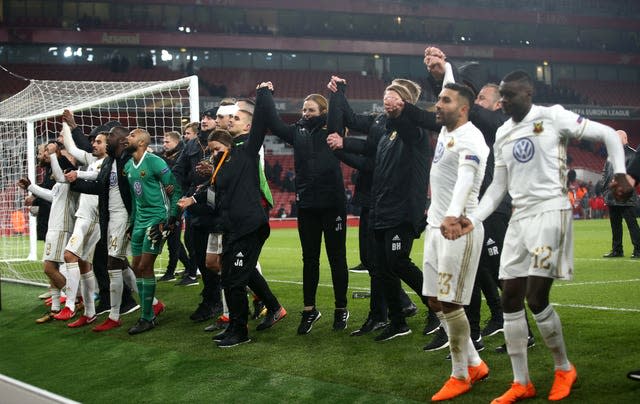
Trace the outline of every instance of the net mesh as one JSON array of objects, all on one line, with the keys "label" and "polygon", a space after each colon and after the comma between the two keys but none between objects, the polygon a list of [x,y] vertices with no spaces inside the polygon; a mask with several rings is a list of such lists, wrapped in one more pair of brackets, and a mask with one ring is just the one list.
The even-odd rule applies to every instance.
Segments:
[{"label": "net mesh", "polygon": [[[26,193],[15,185],[19,179],[25,176],[38,183],[41,170],[36,167],[36,155],[37,146],[57,137],[61,127],[61,115],[66,108],[73,112],[76,122],[86,135],[94,128],[109,121],[117,120],[124,126],[130,128],[140,127],[146,129],[152,136],[151,147],[157,151],[161,150],[163,134],[169,131],[180,131],[185,122],[189,122],[198,116],[198,106],[191,106],[193,91],[197,96],[197,86],[192,77],[166,82],[87,82],[31,80],[29,86],[14,96],[0,103],[0,267],[2,278],[28,282],[47,283],[40,259],[42,255],[42,241],[34,242],[36,219],[25,204]],[[156,262],[156,268],[166,267],[166,252]]]}]

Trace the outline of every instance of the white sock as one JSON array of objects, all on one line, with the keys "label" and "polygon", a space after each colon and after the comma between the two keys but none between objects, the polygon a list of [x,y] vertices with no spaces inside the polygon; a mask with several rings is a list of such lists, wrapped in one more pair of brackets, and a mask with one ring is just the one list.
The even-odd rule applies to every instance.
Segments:
[{"label": "white sock", "polygon": [[110,299],[111,307],[109,317],[110,318],[115,321],[118,321],[120,316],[120,309],[123,289],[124,285],[123,278],[123,271],[119,269],[115,270],[108,270],[108,274],[110,279]]},{"label": "white sock", "polygon": [[59,311],[61,307],[60,299],[61,295],[60,290],[52,286],[49,288],[51,295],[51,306],[50,311],[55,312]]},{"label": "white sock", "polygon": [[473,341],[470,336],[467,342],[467,360],[468,366],[470,366],[474,367],[480,365],[480,364],[482,360],[480,356],[473,343]]},{"label": "white sock", "polygon": [[72,262],[66,264],[66,272],[65,276],[66,280],[65,289],[65,294],[67,295],[67,299],[65,305],[68,308],[73,312],[75,312],[75,303],[78,291],[79,284],[80,280],[80,271],[78,262]]},{"label": "white sock", "polygon": [[443,328],[447,335],[449,335],[449,332],[447,322],[446,322],[444,313],[441,311],[437,311],[439,312],[435,312],[435,313],[437,317],[440,321],[441,327]]},{"label": "white sock", "polygon": [[537,323],[538,328],[545,343],[552,353],[555,365],[555,369],[567,371],[570,370],[571,366],[567,356],[565,343],[563,337],[562,325],[559,317],[551,305],[548,305],[544,310],[537,314],[532,315]]},{"label": "white sock", "polygon": [[512,313],[504,313],[504,335],[506,343],[507,351],[510,357],[514,377],[514,381],[526,386],[529,382],[528,360],[527,353],[527,346],[528,332],[524,309],[520,311]]},{"label": "white sock", "polygon": [[80,275],[80,284],[81,294],[83,298],[84,304],[84,315],[89,318],[92,318],[95,314],[95,305],[94,298],[96,279],[92,270]]},{"label": "white sock", "polygon": [[[60,263],[58,267],[58,270],[60,273],[65,279],[66,280],[68,274],[67,273],[67,268],[65,263]],[[60,290],[60,296],[65,296],[66,298],[66,294],[63,287],[63,289]]]},{"label": "white sock", "polygon": [[122,271],[124,280],[124,282],[127,286],[130,289],[137,294],[139,294],[139,293],[136,280],[136,276],[132,268],[128,267],[126,269]]},{"label": "white sock", "polygon": [[452,366],[452,376],[465,381],[469,376],[468,372],[467,355],[467,341],[470,340],[470,327],[464,309],[460,308],[449,313],[444,314],[445,321],[448,329],[447,331],[450,347]]},{"label": "white sock", "polygon": [[156,305],[158,303],[158,299],[154,296],[153,298],[152,305]]},{"label": "white sock", "polygon": [[223,308],[223,315],[227,317],[229,316],[229,312],[225,296],[224,290],[222,290],[221,293]]}]

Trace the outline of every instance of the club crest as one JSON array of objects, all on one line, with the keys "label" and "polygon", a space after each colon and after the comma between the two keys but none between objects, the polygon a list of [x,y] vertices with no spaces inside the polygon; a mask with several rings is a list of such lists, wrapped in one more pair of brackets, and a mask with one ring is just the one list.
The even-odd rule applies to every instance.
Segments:
[{"label": "club crest", "polygon": [[542,133],[544,129],[543,126],[543,121],[539,121],[541,122],[535,122],[533,123],[534,129],[533,127],[533,132],[537,134]]}]

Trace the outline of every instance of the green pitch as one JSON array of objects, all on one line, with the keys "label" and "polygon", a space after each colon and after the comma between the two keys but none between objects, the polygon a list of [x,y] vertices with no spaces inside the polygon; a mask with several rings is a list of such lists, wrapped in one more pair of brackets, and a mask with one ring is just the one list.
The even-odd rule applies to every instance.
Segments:
[{"label": "green pitch", "polygon": [[[350,316],[348,330],[341,332],[332,332],[333,304],[330,274],[326,258],[322,256],[318,306],[323,315],[308,336],[296,335],[302,304],[300,247],[295,229],[272,231],[260,261],[265,275],[274,291],[290,314],[270,330],[258,333],[253,330],[257,322],[250,322],[252,343],[226,350],[218,349],[203,329],[208,323],[194,324],[187,318],[199,301],[200,287],[174,287],[173,283],[159,284],[157,295],[167,304],[167,311],[161,315],[159,328],[131,338],[125,331],[136,322],[137,313],[125,316],[121,328],[98,336],[89,329],[71,330],[60,322],[38,325],[33,321],[46,310],[37,297],[42,288],[3,283],[0,317],[0,372],[9,376],[81,402],[104,403],[113,401],[155,403],[190,402],[242,402],[279,403],[283,402],[368,403],[428,401],[450,374],[450,362],[445,360],[446,350],[426,353],[421,348],[431,338],[422,336],[425,308],[420,305],[419,315],[409,319],[413,334],[382,343],[375,343],[370,336],[352,337],[347,335],[362,323],[368,310],[369,299],[349,299]],[[614,403],[638,402],[640,384],[625,379],[626,372],[640,367],[640,263],[627,258],[606,260],[600,257],[610,248],[610,228],[607,220],[575,221],[575,281],[557,282],[551,298],[562,320],[569,357],[579,370],[578,382],[567,402]],[[501,334],[484,340],[487,349],[480,354],[491,368],[490,379],[474,386],[471,392],[455,400],[460,403],[487,403],[507,389],[513,377],[508,356],[494,353],[493,349],[503,342]],[[545,402],[552,382],[552,358],[533,325],[537,346],[529,350],[530,373],[539,397],[528,402]],[[357,229],[349,228],[348,233],[348,255],[350,267],[357,264]],[[368,289],[368,275],[350,273],[350,291]],[[422,256],[421,240],[414,245],[413,259],[419,264]],[[630,255],[632,248],[626,239],[625,252]]]}]

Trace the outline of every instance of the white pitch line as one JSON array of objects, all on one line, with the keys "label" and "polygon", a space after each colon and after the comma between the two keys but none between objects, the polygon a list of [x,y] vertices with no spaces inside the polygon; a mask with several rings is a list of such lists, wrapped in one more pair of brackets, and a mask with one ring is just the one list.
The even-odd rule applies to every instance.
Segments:
[{"label": "white pitch line", "polygon": [[552,303],[551,302],[552,306],[559,307],[581,308],[592,310],[612,311],[621,312],[635,312],[640,313],[640,309],[626,308],[613,307],[599,306],[581,305],[577,304],[570,304]]},{"label": "white pitch line", "polygon": [[554,286],[559,287],[575,286],[594,285],[611,284],[636,282],[640,281],[640,279],[635,279],[621,280],[599,281],[576,282],[569,281],[565,282],[564,281],[560,281],[554,284]]}]

